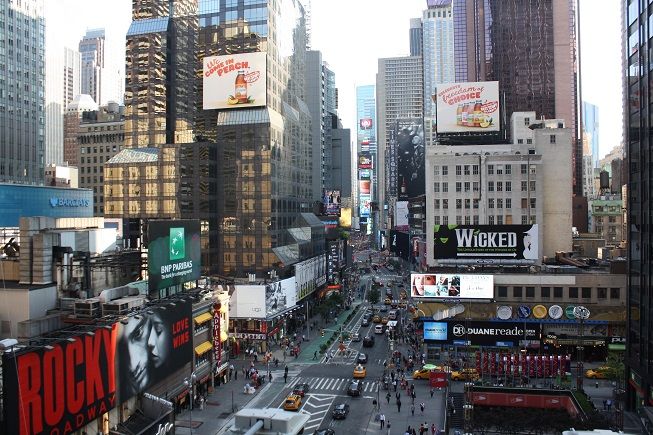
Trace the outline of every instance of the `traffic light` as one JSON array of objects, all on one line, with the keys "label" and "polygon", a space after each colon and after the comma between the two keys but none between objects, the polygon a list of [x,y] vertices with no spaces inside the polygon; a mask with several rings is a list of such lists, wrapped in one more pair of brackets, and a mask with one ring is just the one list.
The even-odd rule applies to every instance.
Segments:
[{"label": "traffic light", "polygon": [[324,329],[321,329],[321,336],[324,337],[325,333]]}]

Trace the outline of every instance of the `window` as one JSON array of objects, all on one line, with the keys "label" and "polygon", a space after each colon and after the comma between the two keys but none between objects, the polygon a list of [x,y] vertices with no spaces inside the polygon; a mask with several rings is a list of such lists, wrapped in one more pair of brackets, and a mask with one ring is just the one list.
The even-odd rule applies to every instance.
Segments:
[{"label": "window", "polygon": [[464,175],[470,175],[470,165],[464,165]]},{"label": "window", "polygon": [[503,208],[503,199],[501,198],[497,198],[496,201],[496,208],[501,209]]},{"label": "window", "polygon": [[458,215],[456,217],[456,225],[462,225],[462,216]]},{"label": "window", "polygon": [[479,217],[478,215],[474,215],[473,218],[473,223],[474,225],[478,225],[479,223]]},{"label": "window", "polygon": [[456,209],[462,209],[462,199],[456,199]]},{"label": "window", "polygon": [[521,164],[520,169],[521,174],[523,175],[527,174],[527,165],[525,164]]},{"label": "window", "polygon": [[600,299],[607,299],[607,288],[604,288],[600,287],[598,288],[597,289],[597,298]]},{"label": "window", "polygon": [[530,189],[531,192],[535,192],[536,190],[536,181],[530,181],[530,187],[529,185]]},{"label": "window", "polygon": [[498,192],[502,192],[503,190],[503,182],[499,181],[496,184],[496,191]]},{"label": "window", "polygon": [[529,171],[531,175],[535,175],[536,173],[536,165],[530,165],[530,167]]},{"label": "window", "polygon": [[488,191],[493,192],[494,190],[494,183],[493,181],[489,181],[488,184]]},{"label": "window", "polygon": [[503,165],[497,165],[496,170],[496,174],[499,175],[503,175]]},{"label": "window", "polygon": [[610,299],[616,300],[620,299],[620,288],[610,288]]},{"label": "window", "polygon": [[582,298],[585,299],[590,299],[591,297],[591,288],[587,287],[583,287],[582,290]]},{"label": "window", "polygon": [[511,209],[511,198],[506,198],[505,201],[505,208],[507,209]]},{"label": "window", "polygon": [[521,191],[523,192],[527,191],[528,186],[528,182],[526,181],[521,181]]},{"label": "window", "polygon": [[488,165],[487,167],[488,175],[494,175],[494,165]]},{"label": "window", "polygon": [[527,204],[528,204],[527,198],[521,198],[521,207],[522,209],[526,209],[527,208]]},{"label": "window", "polygon": [[448,184],[447,182],[443,182],[442,185],[442,192],[448,192]]},{"label": "window", "polygon": [[495,206],[495,202],[494,198],[488,198],[488,208],[493,209]]},{"label": "window", "polygon": [[513,297],[517,298],[521,298],[523,289],[521,286],[514,286],[513,289]]},{"label": "window", "polygon": [[569,298],[572,299],[577,299],[578,297],[578,287],[570,287],[569,290]]},{"label": "window", "polygon": [[523,138],[522,140],[521,138],[517,140],[518,145],[519,144],[523,144]]},{"label": "window", "polygon": [[555,144],[556,142],[556,135],[552,134],[551,136],[550,134],[550,144]]},{"label": "window", "polygon": [[505,184],[505,191],[507,192],[511,192],[512,190],[512,186],[511,181],[506,181]]},{"label": "window", "polygon": [[442,209],[448,209],[448,199],[442,199]]},{"label": "window", "polygon": [[561,287],[554,287],[554,291],[553,294],[554,298],[562,298],[563,296],[563,288]]},{"label": "window", "polygon": [[440,172],[440,167],[436,165],[435,167],[434,165],[434,176],[439,176]]},{"label": "window", "polygon": [[489,217],[488,215],[488,224],[490,225],[494,225],[495,222],[494,215],[490,215]]},{"label": "window", "polygon": [[478,209],[479,208],[479,204],[480,200],[478,199],[473,199],[473,207],[474,209]]},{"label": "window", "polygon": [[525,117],[524,120],[524,124],[525,126],[529,126],[530,124],[530,119],[529,117]]},{"label": "window", "polygon": [[465,225],[469,225],[471,224],[470,220],[470,216],[465,216],[464,219],[464,223]]},{"label": "window", "polygon": [[440,199],[435,199],[434,202],[434,209],[440,209]]},{"label": "window", "polygon": [[526,141],[527,144],[532,144],[532,139],[530,138],[529,137]]},{"label": "window", "polygon": [[444,165],[442,167],[442,174],[443,176],[447,176],[448,174],[448,166]]},{"label": "window", "polygon": [[530,198],[530,207],[531,209],[535,209],[536,207],[536,198]]},{"label": "window", "polygon": [[498,286],[498,297],[503,298],[507,298],[507,293],[508,291],[506,286]]},{"label": "window", "polygon": [[498,215],[496,218],[496,224],[499,225],[503,225],[503,215]]},{"label": "window", "polygon": [[541,287],[541,297],[544,298],[550,298],[550,287]]},{"label": "window", "polygon": [[474,181],[473,183],[472,181],[472,187],[474,192],[478,192],[479,190],[479,182]]},{"label": "window", "polygon": [[443,216],[442,219],[442,225],[448,225],[448,216]]},{"label": "window", "polygon": [[440,216],[436,215],[435,217],[434,215],[434,224],[436,225],[440,225]]},{"label": "window", "polygon": [[505,166],[505,174],[507,175],[511,175],[512,173],[512,165],[508,164],[506,165]]},{"label": "window", "polygon": [[479,173],[479,165],[472,165],[472,174],[474,175],[478,175]]},{"label": "window", "polygon": [[535,288],[533,287],[526,287],[526,297],[529,298],[534,298],[535,296]]},{"label": "window", "polygon": [[462,190],[462,183],[460,182],[456,182],[456,192],[461,192]]},{"label": "window", "polygon": [[470,209],[471,205],[471,200],[469,199],[465,199],[464,201],[465,209]]},{"label": "window", "polygon": [[434,185],[434,191],[435,193],[439,193],[440,191],[440,184],[439,182],[435,182]]},{"label": "window", "polygon": [[456,165],[455,169],[456,173],[457,177],[458,176],[462,175],[462,166],[460,165]]},{"label": "window", "polygon": [[464,182],[464,192],[469,192],[470,190],[470,182]]}]

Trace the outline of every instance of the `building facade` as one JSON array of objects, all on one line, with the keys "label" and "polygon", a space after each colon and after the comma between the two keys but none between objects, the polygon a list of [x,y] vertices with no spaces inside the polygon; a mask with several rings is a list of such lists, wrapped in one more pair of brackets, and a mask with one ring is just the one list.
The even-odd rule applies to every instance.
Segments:
[{"label": "building facade", "polygon": [[79,41],[79,52],[81,56],[81,93],[89,95],[99,104],[105,104],[106,102],[102,93],[105,64],[105,29],[92,29],[87,31],[83,38]]},{"label": "building facade", "polygon": [[423,34],[422,21],[418,18],[411,18],[410,21],[409,36],[409,40],[410,56],[422,56]]},{"label": "building facade", "polygon": [[[27,184],[42,184],[44,180],[45,152],[45,74],[42,68],[45,61],[45,28],[42,0],[28,0],[20,2],[1,2],[0,11],[6,25],[0,31],[0,39],[12,42],[6,48],[5,60],[1,63],[6,66],[0,72],[0,182]],[[24,55],[34,57],[34,62],[26,63],[21,61]]]},{"label": "building facade", "polygon": [[590,232],[597,234],[605,240],[607,246],[615,246],[621,244],[625,239],[623,232],[624,223],[623,220],[623,202],[620,195],[603,195],[588,202],[589,212],[591,213],[590,226]]}]

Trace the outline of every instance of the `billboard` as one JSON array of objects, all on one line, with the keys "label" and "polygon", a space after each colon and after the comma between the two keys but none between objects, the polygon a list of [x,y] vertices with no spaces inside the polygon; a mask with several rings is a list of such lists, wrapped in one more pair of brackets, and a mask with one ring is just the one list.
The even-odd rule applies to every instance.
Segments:
[{"label": "billboard", "polygon": [[397,201],[395,207],[395,229],[399,231],[409,231],[409,220],[408,201]]},{"label": "billboard", "polygon": [[371,195],[367,194],[360,194],[359,197],[359,217],[369,217],[371,213]]},{"label": "billboard", "polygon": [[251,318],[264,319],[267,317],[266,310],[266,285],[226,285],[230,295],[229,310],[229,318]]},{"label": "billboard", "polygon": [[372,184],[371,180],[359,180],[359,193],[363,195],[371,195],[371,184]]},{"label": "billboard", "polygon": [[346,207],[345,208],[341,208],[341,213],[339,219],[339,223],[340,227],[348,229],[351,228],[352,224],[352,208]]},{"label": "billboard", "polygon": [[327,242],[327,284],[331,285],[340,284],[340,279],[339,270],[341,266],[341,261],[342,255],[341,251],[342,245],[340,240],[331,240]]},{"label": "billboard", "polygon": [[148,289],[151,295],[158,295],[158,291],[164,288],[194,280],[199,279],[201,271],[200,225],[198,220],[166,220],[164,221],[149,221],[148,228],[149,243],[148,248]]},{"label": "billboard", "polygon": [[359,172],[359,180],[371,180],[372,176],[372,171],[369,169],[360,169]]},{"label": "billboard", "polygon": [[368,152],[360,152],[358,158],[358,168],[361,169],[371,169],[372,167],[372,158],[370,153]]},{"label": "billboard", "polygon": [[390,231],[390,242],[389,240],[390,251],[396,255],[406,260],[410,260],[410,247],[409,236],[407,233],[394,230]]},{"label": "billboard", "polygon": [[266,52],[256,52],[254,53],[243,53],[218,56],[208,56],[203,59],[203,110],[214,109],[249,108],[266,105]]},{"label": "billboard", "polygon": [[49,342],[47,347],[27,348],[3,354],[4,429],[10,434],[61,433],[71,433],[80,429],[121,403],[151,387],[192,360],[191,302],[176,299],[174,308],[159,306],[130,317],[107,328],[97,328],[89,335],[79,333],[59,342]]},{"label": "billboard", "polygon": [[359,126],[361,130],[369,130],[373,128],[373,120],[370,118],[363,118],[359,120]]},{"label": "billboard", "polygon": [[538,324],[518,322],[469,321],[459,321],[451,320],[446,322],[424,322],[424,340],[438,343],[509,347],[519,345],[521,341],[539,341],[541,326]]},{"label": "billboard", "polygon": [[398,196],[400,200],[404,200],[425,194],[425,154],[423,121],[420,117],[413,119],[399,119],[396,123],[394,136],[396,144],[396,168],[397,175],[396,186],[398,190]]},{"label": "billboard", "polygon": [[488,82],[466,82],[441,84],[437,85],[435,98],[437,109],[437,133],[459,133],[500,131],[499,83],[495,81]]},{"label": "billboard", "polygon": [[295,264],[296,296],[296,300],[300,300],[319,288],[325,284],[327,280],[326,271],[326,254],[323,254]]},{"label": "billboard", "polygon": [[296,292],[295,277],[289,278],[271,283],[266,286],[265,301],[266,299],[266,317],[271,317],[296,305]]},{"label": "billboard", "polygon": [[411,297],[420,298],[426,297],[431,298],[460,299],[492,299],[494,295],[494,289],[493,276],[489,275],[453,274],[446,273],[442,274],[411,274]]},{"label": "billboard", "polygon": [[434,225],[433,250],[434,259],[460,259],[489,260],[494,259],[535,261],[539,259],[538,224],[530,225]]},{"label": "billboard", "polygon": [[324,211],[326,215],[333,216],[339,216],[340,212],[341,202],[341,195],[340,190],[324,190],[323,199],[324,207]]}]

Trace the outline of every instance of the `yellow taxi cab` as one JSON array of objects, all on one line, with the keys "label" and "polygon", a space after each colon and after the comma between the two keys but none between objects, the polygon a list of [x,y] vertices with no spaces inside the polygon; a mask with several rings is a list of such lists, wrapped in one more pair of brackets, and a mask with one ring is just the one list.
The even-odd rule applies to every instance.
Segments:
[{"label": "yellow taxi cab", "polygon": [[589,369],[585,371],[585,377],[589,378],[590,379],[606,379],[610,368],[606,366],[602,366],[593,369]]},{"label": "yellow taxi cab", "polygon": [[373,323],[380,323],[381,321],[381,316],[377,315],[374,315],[373,319]]},{"label": "yellow taxi cab", "polygon": [[366,376],[366,370],[365,366],[359,364],[354,368],[353,375],[354,378],[365,378]]},{"label": "yellow taxi cab", "polygon": [[433,370],[421,368],[423,369],[414,370],[413,375],[412,374],[413,379],[423,379],[428,380],[430,376],[430,372]]},{"label": "yellow taxi cab", "polygon": [[286,399],[283,406],[284,410],[291,411],[298,411],[301,405],[302,399],[300,395],[292,394],[286,398]]},{"label": "yellow taxi cab", "polygon": [[381,322],[384,326],[385,325],[388,323],[388,317],[382,317]]},{"label": "yellow taxi cab", "polygon": [[475,381],[479,379],[478,371],[474,368],[470,368],[457,371],[451,371],[451,379],[458,381]]},{"label": "yellow taxi cab", "polygon": [[385,298],[384,303],[386,305],[391,305],[392,303],[392,299],[388,298]]}]

